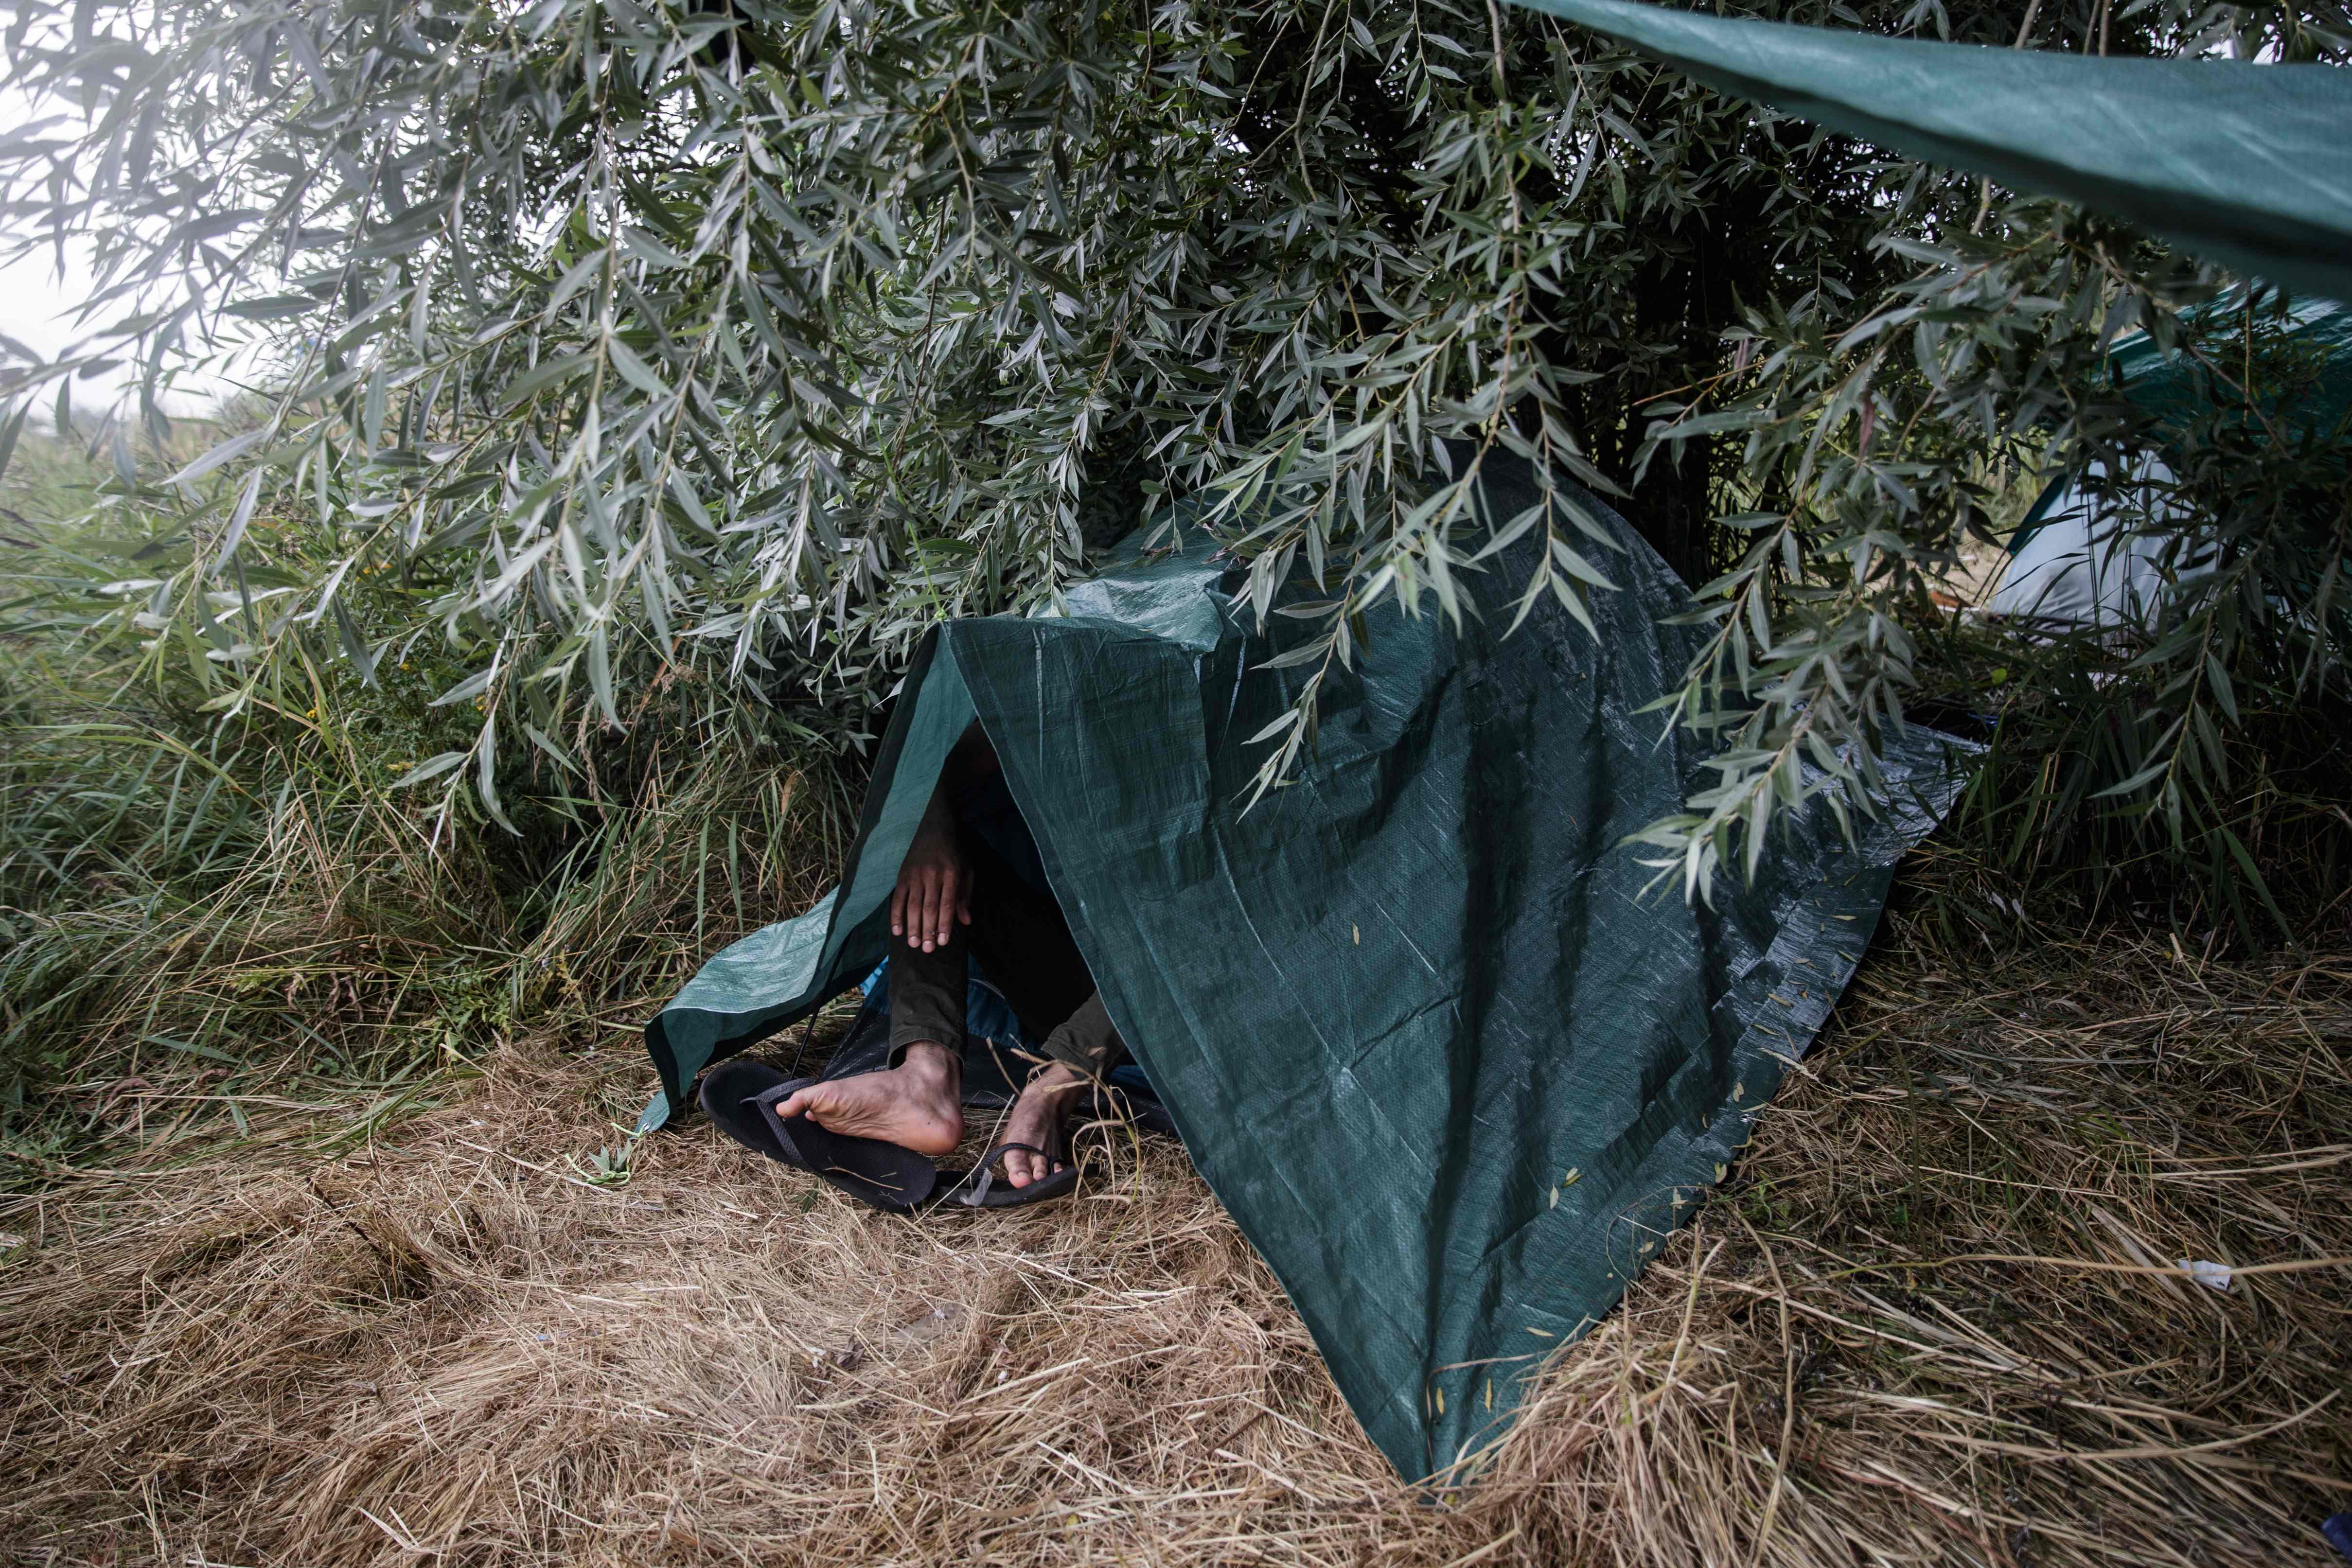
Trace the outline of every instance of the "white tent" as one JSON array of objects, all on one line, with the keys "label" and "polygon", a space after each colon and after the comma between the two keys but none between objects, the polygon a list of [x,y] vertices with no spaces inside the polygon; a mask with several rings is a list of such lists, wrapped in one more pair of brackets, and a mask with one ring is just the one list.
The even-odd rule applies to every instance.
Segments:
[{"label": "white tent", "polygon": [[[2089,486],[2069,486],[2025,525],[1990,598],[1990,613],[2060,629],[2153,629],[2168,591],[2211,572],[2210,559],[2184,556],[2182,535],[2147,532],[2116,493],[2099,494],[2105,470],[2094,466]],[[2135,471],[2131,486],[2170,486],[2175,476],[2159,459],[2148,457]],[[2189,515],[2157,490],[2147,509],[2157,517],[2177,516],[2187,528]]]}]

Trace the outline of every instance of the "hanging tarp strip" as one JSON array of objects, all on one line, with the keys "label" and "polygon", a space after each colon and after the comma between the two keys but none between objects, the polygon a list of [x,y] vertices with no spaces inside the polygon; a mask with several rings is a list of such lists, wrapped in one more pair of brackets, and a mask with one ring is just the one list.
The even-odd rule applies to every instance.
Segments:
[{"label": "hanging tarp strip", "polygon": [[[1608,1312],[1639,1267],[1737,1156],[1752,1118],[1814,1036],[1874,931],[1896,857],[1933,825],[1958,786],[1943,744],[1915,729],[1894,746],[1893,805],[1850,846],[1819,809],[1776,828],[1754,883],[1727,879],[1714,907],[1688,905],[1628,839],[1706,780],[1706,747],[1644,709],[1678,682],[1701,632],[1661,624],[1685,590],[1621,520],[1588,498],[1623,548],[1610,568],[1624,590],[1594,595],[1595,637],[1549,601],[1515,635],[1501,635],[1543,529],[1465,586],[1488,612],[1454,632],[1433,612],[1374,612],[1354,667],[1327,678],[1318,745],[1293,781],[1250,805],[1263,729],[1291,706],[1307,669],[1265,667],[1312,626],[1276,615],[1261,630],[1235,572],[1190,531],[1185,549],[1126,562],[1068,593],[1066,616],[956,621],[940,628],[908,681],[881,756],[854,862],[835,898],[717,956],[647,1030],[670,1103],[713,1057],[741,1050],[855,984],[882,954],[887,889],[950,746],[974,716],[985,728],[1112,1018],[1175,1117],[1193,1162],[1289,1291],[1353,1410],[1402,1473],[1417,1478],[1454,1465],[1502,1428],[1529,1373]],[[1480,506],[1491,522],[1538,504],[1524,465],[1489,467]]]},{"label": "hanging tarp strip", "polygon": [[2345,131],[2352,123],[2352,73],[2330,65],[2105,57],[1932,42],[1685,11],[1622,0],[1512,0],[1605,35],[1683,69],[1725,93],[1789,113],[1904,155],[1990,178],[2018,191],[2057,196],[2124,220],[2211,260],[2273,281],[2352,301],[2352,163]]}]

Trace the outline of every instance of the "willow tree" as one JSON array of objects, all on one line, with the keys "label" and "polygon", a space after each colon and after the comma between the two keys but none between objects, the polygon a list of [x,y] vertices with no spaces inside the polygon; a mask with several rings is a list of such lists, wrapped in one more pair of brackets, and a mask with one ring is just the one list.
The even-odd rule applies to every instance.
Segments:
[{"label": "willow tree", "polygon": [[[1814,790],[1867,805],[1874,749],[1913,686],[1929,595],[1989,516],[2002,465],[2126,471],[2145,422],[2099,375],[2104,349],[2126,328],[2196,335],[2176,314],[2226,281],[2098,218],[1906,162],[1731,100],[1589,34],[1486,0],[1174,0],[1007,6],[964,0],[16,0],[7,75],[44,112],[0,141],[9,227],[25,246],[89,245],[102,283],[84,349],[50,363],[20,355],[4,385],[18,423],[97,361],[135,361],[145,392],[124,417],[161,423],[154,392],[236,342],[263,371],[249,425],[142,498],[186,531],[187,563],[124,601],[160,660],[190,654],[228,713],[275,690],[296,650],[369,678],[388,653],[436,638],[472,670],[443,697],[479,708],[478,734],[412,777],[498,814],[499,762],[529,746],[560,758],[632,716],[632,693],[683,667],[822,737],[850,738],[938,617],[1049,606],[1108,538],[1177,497],[1247,562],[1258,612],[1303,573],[1317,668],[1341,666],[1379,612],[1467,613],[1464,584],[1505,538],[1550,535],[1514,593],[1581,604],[1612,580],[1588,496],[1622,510],[1696,586],[1718,634],[1675,713],[1723,733],[1722,782],[1654,834],[1700,887],[1743,832]],[[1759,15],[2023,48],[2340,58],[2348,35],[2340,5],[1767,0]],[[2220,749],[2204,713],[2341,627],[2326,606],[2166,643],[2146,679],[2180,688],[2132,723],[2196,760]],[[1557,505],[1487,518],[1470,501],[1479,465],[1504,452],[1552,476]],[[333,539],[326,569],[289,576],[272,542],[298,522]],[[1311,742],[1317,680],[1307,679],[1295,724],[1265,742],[1271,781]],[[2197,767],[2140,778],[2122,807],[2197,804]],[[2257,564],[2240,607],[2315,591]],[[351,585],[371,572],[403,588],[357,608]],[[2305,501],[2323,454],[2273,484]]]}]

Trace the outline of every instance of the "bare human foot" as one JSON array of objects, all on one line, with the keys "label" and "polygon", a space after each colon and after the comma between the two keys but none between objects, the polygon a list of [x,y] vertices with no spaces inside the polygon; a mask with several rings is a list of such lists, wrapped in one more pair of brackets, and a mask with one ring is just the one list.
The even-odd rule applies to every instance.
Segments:
[{"label": "bare human foot", "polygon": [[[1057,1156],[1063,1154],[1063,1130],[1078,1092],[1090,1081],[1068,1064],[1054,1061],[1030,1080],[1014,1104],[1001,1141],[1025,1144],[1052,1152]],[[1052,1174],[1060,1160],[1015,1150],[1003,1156],[1006,1178],[1014,1187],[1024,1187]]]},{"label": "bare human foot", "polygon": [[919,1041],[908,1046],[898,1068],[812,1084],[793,1093],[775,1108],[780,1120],[803,1114],[828,1132],[886,1141],[922,1155],[935,1156],[951,1153],[961,1140],[963,1126],[961,1101],[961,1061],[942,1045]]}]

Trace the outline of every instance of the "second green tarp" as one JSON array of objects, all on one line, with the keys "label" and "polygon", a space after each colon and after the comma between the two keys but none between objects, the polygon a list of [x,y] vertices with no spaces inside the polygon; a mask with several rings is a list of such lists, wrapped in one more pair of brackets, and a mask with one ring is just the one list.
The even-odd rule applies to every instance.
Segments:
[{"label": "second green tarp", "polygon": [[1996,49],[1715,15],[1620,0],[1512,0],[1608,36],[1686,71],[1727,94],[1781,110],[1908,157],[1986,176],[2019,191],[2058,196],[2131,223],[2193,253],[2257,277],[2352,302],[2352,159],[2345,137],[2352,120],[2352,74],[2331,65],[2084,57],[2060,51]]}]

